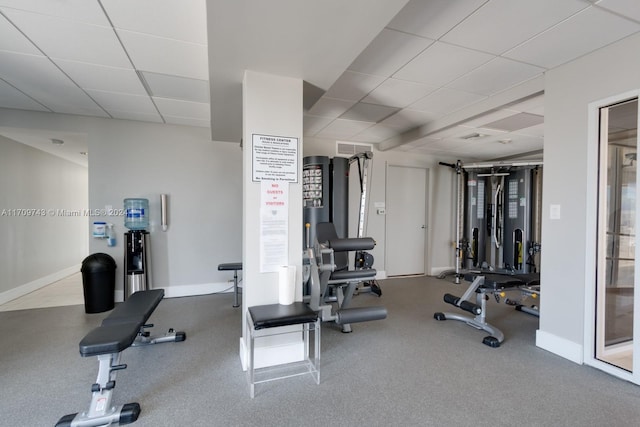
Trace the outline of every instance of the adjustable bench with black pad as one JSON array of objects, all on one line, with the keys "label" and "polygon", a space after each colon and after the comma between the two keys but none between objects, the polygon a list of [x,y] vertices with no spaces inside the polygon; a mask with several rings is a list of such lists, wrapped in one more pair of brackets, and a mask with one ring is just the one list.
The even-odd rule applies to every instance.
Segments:
[{"label": "adjustable bench with black pad", "polygon": [[[524,287],[539,283],[539,275],[533,274],[526,274],[518,275],[477,272],[465,273],[465,280],[472,282],[463,295],[458,297],[448,293],[444,295],[444,301],[461,309],[475,315],[475,317],[447,312],[438,312],[434,314],[434,318],[439,321],[450,320],[456,320],[461,321],[477,329],[484,330],[490,334],[483,339],[483,343],[494,348],[499,347],[504,340],[504,335],[501,330],[486,322],[486,302],[489,295],[494,295],[498,302],[504,292],[516,290],[523,291]],[[468,301],[474,292],[476,296],[476,304]]]},{"label": "adjustable bench with black pad", "polygon": [[160,289],[139,291],[133,294],[124,302],[118,305],[102,322],[101,326],[97,327],[88,333],[79,343],[79,350],[82,357],[96,356],[100,365],[96,382],[91,386],[92,398],[88,411],[64,416],[57,422],[56,427],[84,427],[131,423],[137,420],[141,410],[139,403],[129,403],[124,405],[112,406],[111,401],[116,382],[116,372],[126,368],[127,364],[120,364],[121,351],[133,346],[146,345],[164,342],[178,342],[186,340],[186,334],[182,332],[174,332],[172,328],[162,337],[154,338],[144,329],[154,326],[146,323],[149,318],[164,296],[164,290]]}]

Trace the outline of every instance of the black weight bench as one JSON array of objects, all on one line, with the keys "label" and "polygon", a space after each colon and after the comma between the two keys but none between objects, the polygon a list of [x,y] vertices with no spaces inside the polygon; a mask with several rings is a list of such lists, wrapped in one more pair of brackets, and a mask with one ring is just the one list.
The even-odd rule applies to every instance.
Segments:
[{"label": "black weight bench", "polygon": [[125,302],[118,305],[102,322],[101,326],[95,328],[86,335],[79,343],[79,351],[82,357],[97,356],[99,364],[97,380],[91,387],[92,399],[88,411],[64,416],[57,422],[56,427],[84,427],[131,423],[137,420],[141,410],[139,403],[129,403],[124,405],[112,406],[111,401],[116,382],[116,374],[118,370],[126,369],[127,365],[120,363],[121,352],[132,346],[148,345],[164,342],[178,342],[186,340],[186,334],[182,332],[174,332],[172,328],[162,337],[152,338],[146,329],[154,325],[146,323],[149,318],[164,296],[164,290],[159,289],[134,292]]},{"label": "black weight bench", "polygon": [[231,263],[223,263],[218,265],[218,271],[234,271],[234,300],[233,307],[235,308],[239,307],[239,288],[238,271],[240,271],[244,268],[242,262],[235,262]]},{"label": "black weight bench", "polygon": [[[494,295],[497,302],[503,296],[506,291],[523,290],[525,286],[531,286],[537,280],[539,285],[539,275],[532,274],[518,275],[476,272],[465,274],[465,280],[472,282],[463,295],[458,297],[448,293],[444,295],[444,301],[470,313],[476,317],[446,312],[438,312],[434,314],[434,318],[439,321],[450,320],[456,320],[461,321],[477,329],[483,330],[491,334],[483,339],[484,344],[494,348],[499,347],[504,340],[504,334],[496,327],[486,322],[486,302],[489,295]],[[474,292],[476,296],[476,304],[468,301]]]}]

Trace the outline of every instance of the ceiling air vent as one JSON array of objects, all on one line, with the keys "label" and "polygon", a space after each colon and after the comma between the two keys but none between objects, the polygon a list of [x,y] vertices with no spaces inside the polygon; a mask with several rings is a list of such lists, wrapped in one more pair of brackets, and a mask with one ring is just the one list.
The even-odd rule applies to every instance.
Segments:
[{"label": "ceiling air vent", "polygon": [[373,151],[373,146],[370,144],[358,144],[336,141],[336,155],[340,157],[350,157],[356,154]]}]

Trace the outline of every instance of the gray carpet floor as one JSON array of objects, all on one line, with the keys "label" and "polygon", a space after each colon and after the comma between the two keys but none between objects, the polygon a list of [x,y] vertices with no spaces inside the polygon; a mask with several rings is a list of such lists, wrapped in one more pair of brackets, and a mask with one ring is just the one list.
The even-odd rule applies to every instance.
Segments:
[{"label": "gray carpet floor", "polygon": [[[323,324],[322,337],[321,385],[316,385],[309,375],[257,385],[255,399],[251,399],[238,354],[241,331],[240,309],[232,307],[233,294],[165,299],[150,319],[159,333],[171,327],[187,332],[187,341],[125,350],[121,359],[129,368],[118,373],[113,404],[139,402],[143,410],[136,426],[586,426],[640,426],[640,387],[588,367],[577,365],[534,346],[538,319],[492,300],[488,304],[488,320],[504,332],[507,340],[496,350],[481,344],[485,333],[455,321],[434,321],[433,312],[457,310],[441,301],[445,291],[461,295],[465,285],[427,277],[381,280],[383,295],[362,294],[354,298],[354,305],[385,305],[389,312],[387,320],[354,324],[352,334],[343,334],[335,324]],[[80,358],[77,342],[109,313],[85,314],[83,305],[54,308],[1,312],[2,340],[0,347],[0,426],[53,426],[62,415],[87,409],[98,363],[94,358]]]}]

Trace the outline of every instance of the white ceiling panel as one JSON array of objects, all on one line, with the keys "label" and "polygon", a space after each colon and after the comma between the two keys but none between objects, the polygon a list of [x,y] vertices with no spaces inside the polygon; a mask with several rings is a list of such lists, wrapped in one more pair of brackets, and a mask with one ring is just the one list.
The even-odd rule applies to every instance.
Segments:
[{"label": "white ceiling panel", "polygon": [[508,52],[503,56],[548,68],[553,68],[640,30],[640,24],[630,21],[598,8],[590,7],[562,23]]},{"label": "white ceiling panel", "polygon": [[350,70],[370,74],[389,77],[403,66],[409,61],[433,43],[433,40],[428,39],[387,29],[384,29],[354,61],[348,68]]},{"label": "white ceiling panel", "polygon": [[368,122],[362,122],[351,120],[341,119],[337,119],[317,133],[317,137],[343,139],[347,139],[351,138],[357,134],[372,126],[372,123]]},{"label": "white ceiling panel", "polygon": [[129,111],[150,114],[156,113],[156,109],[148,96],[144,96],[121,93],[107,92],[95,90],[86,90],[87,93],[103,108],[108,112],[112,110]]},{"label": "white ceiling panel", "polygon": [[198,119],[191,117],[181,117],[168,115],[164,115],[165,122],[168,124],[182,125],[189,126],[203,127],[208,128],[210,123],[208,118],[206,119]]},{"label": "white ceiling panel", "polygon": [[208,80],[208,57],[206,45],[191,43],[122,30],[118,30],[118,34],[122,40],[136,69],[143,71],[149,71],[158,73],[192,78],[202,80]]},{"label": "white ceiling panel", "polygon": [[46,91],[33,95],[37,100],[45,105],[56,113],[72,114],[102,117],[109,117],[107,113],[103,110],[85,93],[80,89],[76,87],[57,87],[49,86]]},{"label": "white ceiling panel", "polygon": [[469,72],[479,66],[491,60],[494,56],[456,46],[449,45],[444,43],[436,42],[392,76],[395,78],[422,83],[433,86],[442,86]]},{"label": "white ceiling panel", "polygon": [[363,102],[384,105],[403,108],[411,104],[437,89],[437,87],[390,78],[385,81],[361,101]]},{"label": "white ceiling panel", "polygon": [[487,123],[491,122],[507,117],[511,116],[521,111],[518,110],[508,108],[510,109],[501,109],[490,112],[474,118],[464,122],[466,126],[474,127],[478,127]]},{"label": "white ceiling panel", "polygon": [[86,24],[79,21],[43,15],[6,8],[3,12],[23,31],[28,34],[30,39],[42,50],[44,54],[50,57],[124,68],[130,67],[130,63],[121,46],[112,28]]},{"label": "white ceiling panel", "polygon": [[123,111],[115,109],[110,109],[109,113],[113,118],[127,120],[143,121],[147,122],[164,123],[162,118],[154,109],[154,113],[144,113],[129,111]]},{"label": "white ceiling panel", "polygon": [[625,15],[640,22],[640,7],[637,0],[600,0],[596,4],[600,7],[613,11],[617,13]]},{"label": "white ceiling panel", "polygon": [[410,106],[410,109],[435,113],[447,114],[486,98],[485,96],[471,93],[448,89],[440,89],[423,98]]},{"label": "white ceiling panel", "polygon": [[589,5],[583,1],[577,0],[535,0],[493,0],[488,2],[463,22],[454,28],[442,38],[443,41],[499,55],[525,41],[542,31],[560,22]]},{"label": "white ceiling panel", "polygon": [[146,95],[146,91],[136,72],[132,69],[118,68],[65,60],[57,59],[53,61],[75,82],[84,89],[92,89],[113,92],[127,93],[134,95]]},{"label": "white ceiling panel", "polygon": [[350,71],[345,71],[329,89],[324,96],[331,98],[336,98],[353,101],[359,101],[384,81],[386,77],[366,74]]},{"label": "white ceiling panel", "polygon": [[434,0],[430,1],[418,0],[411,0],[396,16],[389,24],[388,28],[433,39],[438,39],[448,32],[452,28],[482,5],[488,0]]},{"label": "white ceiling panel", "polygon": [[98,1],[76,0],[0,0],[0,8],[8,7],[38,13],[55,17],[70,19],[93,25],[108,26],[110,25]]},{"label": "white ceiling panel", "polygon": [[397,129],[386,126],[380,124],[376,124],[368,128],[352,137],[354,141],[359,142],[370,142],[375,143],[383,141],[397,134]]},{"label": "white ceiling panel", "polygon": [[315,116],[325,117],[332,118],[337,118],[354,105],[355,102],[338,99],[329,98],[323,97],[309,110],[309,114]]},{"label": "white ceiling panel", "polygon": [[208,120],[210,117],[209,104],[205,103],[198,103],[164,98],[152,97],[161,114],[171,116],[187,118],[193,118],[199,120]]},{"label": "white ceiling panel", "polygon": [[3,16],[0,16],[0,50],[14,52],[37,55],[43,54],[13,25]]},{"label": "white ceiling panel", "polygon": [[393,114],[398,111],[398,108],[383,105],[369,104],[360,102],[356,104],[340,116],[341,118],[351,120],[376,123]]},{"label": "white ceiling panel", "polygon": [[41,111],[49,111],[47,108],[32,99],[2,80],[0,80],[0,107],[5,108],[10,108]]},{"label": "white ceiling panel", "polygon": [[207,41],[206,22],[206,0],[188,0],[184,1],[168,0],[102,0],[103,5],[115,28],[128,30],[194,43],[206,45]]},{"label": "white ceiling panel", "polygon": [[449,88],[485,95],[491,95],[508,88],[539,75],[546,71],[542,68],[533,66],[499,57],[496,58],[447,85],[448,89]]},{"label": "white ceiling panel", "polygon": [[331,118],[321,117],[305,114],[303,120],[303,126],[305,135],[313,136],[314,135],[325,127],[335,119]]},{"label": "white ceiling panel", "polygon": [[141,72],[153,96],[205,103],[209,103],[209,86],[207,81],[167,75],[149,72]]},{"label": "white ceiling panel", "polygon": [[398,130],[405,131],[411,129],[442,117],[442,114],[406,109],[404,109],[387,118],[380,123],[383,125],[400,129]]},{"label": "white ceiling panel", "polygon": [[107,116],[100,108],[48,59],[43,57],[4,52],[0,51],[0,75],[4,80],[55,112],[78,113],[76,114]]}]

